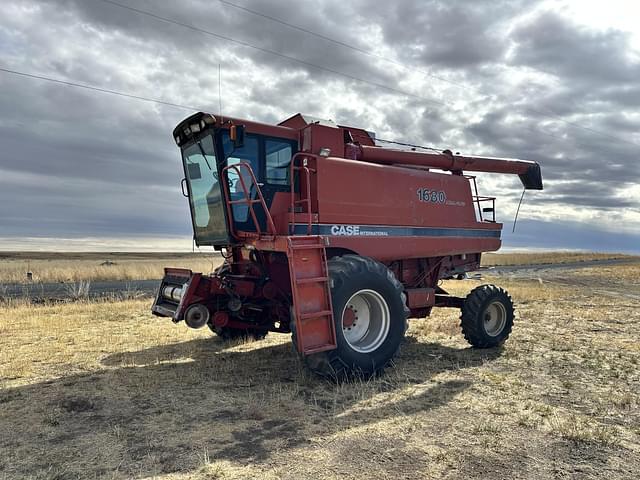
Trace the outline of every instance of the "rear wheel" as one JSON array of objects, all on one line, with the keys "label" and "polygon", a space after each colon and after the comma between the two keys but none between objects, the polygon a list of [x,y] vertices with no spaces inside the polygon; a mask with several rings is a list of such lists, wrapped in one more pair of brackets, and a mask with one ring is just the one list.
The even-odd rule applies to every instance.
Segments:
[{"label": "rear wheel", "polygon": [[471,291],[464,301],[461,317],[461,327],[466,340],[473,346],[479,348],[488,348],[500,345],[507,339],[512,330],[514,318],[514,309],[512,299],[505,290],[494,285],[482,285]]},{"label": "rear wheel", "polygon": [[408,310],[405,305],[402,286],[395,277],[384,265],[369,258],[355,255],[347,255],[331,259],[328,263],[333,311],[336,333],[337,349],[310,355],[304,358],[307,366],[318,374],[336,379],[341,379],[356,375],[367,377],[380,373],[389,363],[398,350],[405,333]]}]

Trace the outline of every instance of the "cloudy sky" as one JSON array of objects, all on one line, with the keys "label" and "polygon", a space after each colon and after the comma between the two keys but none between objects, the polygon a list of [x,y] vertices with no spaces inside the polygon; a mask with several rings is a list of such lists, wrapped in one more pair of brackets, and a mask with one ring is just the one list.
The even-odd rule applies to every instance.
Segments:
[{"label": "cloudy sky", "polygon": [[[147,0],[116,0],[134,11],[104,0],[3,0],[0,18],[0,68],[67,81],[217,112],[221,101],[224,114],[275,123],[298,111],[375,131],[379,137],[449,148],[460,152],[530,159],[541,162],[546,190],[526,194],[515,235],[509,232],[521,190],[518,179],[507,176],[482,176],[481,193],[498,195],[498,219],[504,222],[506,248],[557,248],[640,252],[640,26],[640,8],[627,1],[454,1],[413,0],[390,2],[327,0],[304,1],[210,0],[155,1]],[[179,190],[181,169],[171,130],[191,110],[82,89],[0,71],[0,248],[112,249],[191,249],[191,229],[187,205]],[[218,65],[221,69],[222,99],[218,98]]]}]

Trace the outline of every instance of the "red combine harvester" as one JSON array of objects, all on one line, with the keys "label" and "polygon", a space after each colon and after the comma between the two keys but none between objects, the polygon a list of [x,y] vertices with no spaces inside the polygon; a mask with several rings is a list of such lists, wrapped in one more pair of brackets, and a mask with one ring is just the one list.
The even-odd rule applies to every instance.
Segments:
[{"label": "red combine harvester", "polygon": [[543,189],[539,164],[527,161],[453,155],[449,150],[438,153],[396,150],[377,147],[373,133],[295,114],[277,126],[198,113],[178,124],[173,137],[181,150],[184,170],[183,193],[189,200],[196,245],[213,247],[224,255],[225,263],[210,275],[167,267],[151,312],[197,329],[206,326],[224,338],[263,337],[269,332],[291,333],[294,346],[310,369],[322,375],[341,379],[355,373],[368,376],[384,370],[396,353],[405,334],[407,317],[428,317],[433,307],[461,308],[461,327],[466,340],[475,347],[494,347],[505,341],[512,329],[515,309],[506,291],[490,284],[477,287],[465,298],[451,296],[438,285],[441,279],[458,278],[480,266],[481,253],[500,249],[502,224],[495,222],[495,198],[478,196],[475,178],[464,173],[472,171],[518,174],[526,189]]}]

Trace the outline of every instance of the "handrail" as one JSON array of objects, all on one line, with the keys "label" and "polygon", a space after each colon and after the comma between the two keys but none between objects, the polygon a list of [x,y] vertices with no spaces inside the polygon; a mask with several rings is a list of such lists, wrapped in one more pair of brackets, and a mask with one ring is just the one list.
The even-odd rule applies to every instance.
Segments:
[{"label": "handrail", "polygon": [[[290,213],[291,212],[289,231],[292,235],[295,230],[295,214],[296,205],[305,203],[307,207],[306,211],[307,217],[307,234],[310,235],[312,231],[312,216],[311,189],[310,174],[315,171],[307,167],[307,160],[310,158],[317,158],[316,155],[303,152],[297,152],[292,158],[290,163],[291,203]],[[305,185],[306,189],[306,198],[302,198],[302,188],[300,188],[300,198],[296,201],[295,194],[295,188],[294,175],[295,171],[299,171],[304,172]],[[301,166],[296,166],[295,161],[301,158],[303,162]],[[302,178],[300,178],[300,182],[302,182]]]},{"label": "handrail", "polygon": [[492,220],[486,220],[491,222],[496,223],[495,216],[495,203],[496,197],[482,196],[479,195],[476,179],[476,176],[470,175],[464,175],[464,177],[471,181],[474,189],[475,195],[472,194],[472,200],[476,205],[478,210],[478,214],[480,222],[484,222],[485,221],[483,213],[481,206],[481,202],[492,202],[492,211],[493,213]]},{"label": "handrail", "polygon": [[[496,222],[495,215],[495,203],[496,197],[481,196],[473,196],[473,200],[478,206],[480,212],[480,219],[483,223],[485,221],[494,223]],[[491,208],[492,216],[491,220],[485,219],[480,206],[481,202],[491,202],[492,204]]]},{"label": "handrail", "polygon": [[[272,235],[276,235],[276,228],[263,196],[256,178],[250,165],[246,162],[242,162],[232,165],[228,165],[222,169],[221,174],[227,212],[232,236],[238,237],[235,227],[232,205],[239,204],[246,204],[256,229],[257,235],[261,236],[263,233],[253,207],[254,203],[260,203],[265,213],[268,234]],[[233,170],[237,173],[243,193],[244,198],[239,200],[231,200],[228,179],[228,170]],[[258,198],[251,200],[250,187],[248,189],[245,181],[241,173],[242,167],[249,173],[252,184],[256,186],[256,194]]]}]

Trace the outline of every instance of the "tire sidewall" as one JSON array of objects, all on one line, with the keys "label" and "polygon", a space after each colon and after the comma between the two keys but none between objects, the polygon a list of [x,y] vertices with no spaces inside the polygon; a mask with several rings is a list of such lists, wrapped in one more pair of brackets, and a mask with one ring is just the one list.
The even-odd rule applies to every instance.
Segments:
[{"label": "tire sidewall", "polygon": [[[514,317],[514,311],[512,303],[506,293],[502,291],[498,291],[498,292],[490,296],[481,303],[478,311],[476,320],[477,324],[476,332],[482,336],[484,342],[488,344],[493,344],[497,345],[502,343],[509,335],[512,328]],[[487,309],[491,304],[499,301],[505,309],[506,318],[504,326],[498,335],[493,336],[488,334],[486,331],[484,323],[484,316]]]},{"label": "tire sidewall", "polygon": [[[332,304],[336,329],[336,340],[341,360],[350,367],[368,372],[384,367],[396,352],[405,332],[405,312],[401,297],[395,285],[387,278],[376,272],[367,271],[366,274],[349,277],[337,291],[332,288]],[[356,293],[362,290],[372,290],[380,294],[386,303],[389,310],[390,318],[389,330],[384,341],[376,350],[366,353],[357,352],[351,347],[344,337],[342,325],[342,313],[348,300]]]}]

